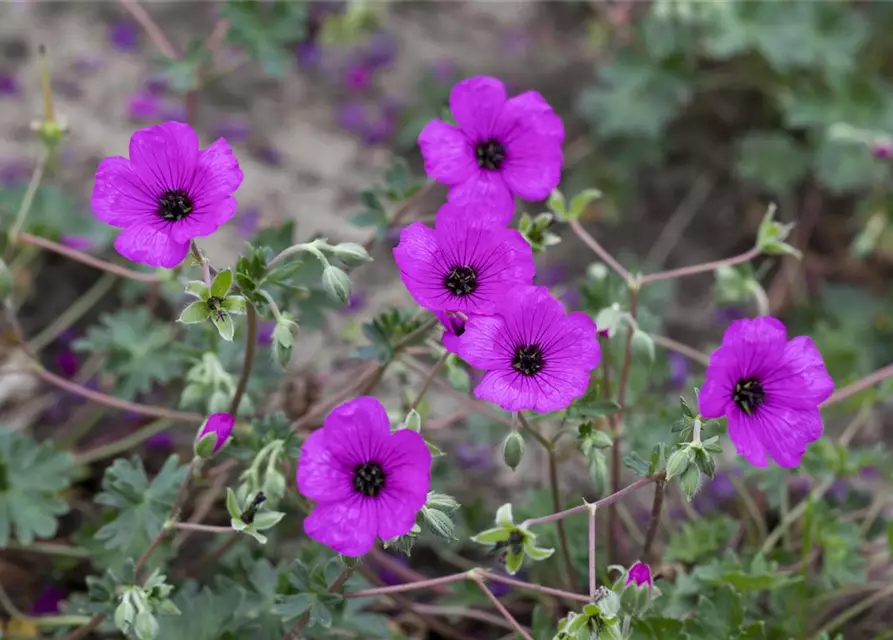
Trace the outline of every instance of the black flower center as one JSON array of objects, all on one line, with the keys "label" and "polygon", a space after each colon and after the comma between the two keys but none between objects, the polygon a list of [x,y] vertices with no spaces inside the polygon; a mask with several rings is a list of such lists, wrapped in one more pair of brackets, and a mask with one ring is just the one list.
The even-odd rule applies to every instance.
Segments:
[{"label": "black flower center", "polygon": [[477,277],[477,273],[473,267],[463,265],[454,267],[448,272],[444,279],[444,285],[455,296],[463,297],[472,294],[476,289],[478,284]]},{"label": "black flower center", "polygon": [[736,383],[733,395],[733,400],[747,415],[751,415],[755,409],[764,403],[766,395],[762,384],[754,378],[741,379]]},{"label": "black flower center", "polygon": [[542,370],[544,363],[543,353],[540,347],[536,343],[517,346],[512,362],[513,369],[528,377],[532,377]]},{"label": "black flower center", "polygon": [[506,156],[506,150],[503,144],[492,138],[478,144],[475,150],[478,164],[482,168],[489,170],[499,170]]},{"label": "black flower center", "polygon": [[353,485],[356,491],[370,497],[375,497],[379,495],[385,484],[386,476],[383,470],[379,464],[375,462],[369,462],[358,465],[354,470]]},{"label": "black flower center", "polygon": [[165,191],[159,199],[159,205],[156,214],[164,220],[170,222],[175,222],[183,220],[192,212],[194,205],[192,200],[187,193],[179,189]]}]

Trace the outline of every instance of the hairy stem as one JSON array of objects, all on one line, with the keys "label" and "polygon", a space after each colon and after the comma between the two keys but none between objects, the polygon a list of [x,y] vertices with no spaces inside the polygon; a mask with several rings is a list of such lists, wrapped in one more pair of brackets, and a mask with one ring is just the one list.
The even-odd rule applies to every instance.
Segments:
[{"label": "hairy stem", "polygon": [[655,494],[642,553],[642,561],[651,564],[656,560],[652,557],[653,551],[653,546],[659,526],[661,513],[663,506],[666,481],[663,477],[656,479]]},{"label": "hairy stem", "polygon": [[242,370],[237,387],[230,405],[230,412],[233,416],[237,415],[242,399],[247,388],[248,381],[251,374],[256,348],[257,336],[257,314],[252,304],[248,303],[246,307],[246,342]]},{"label": "hairy stem", "polygon": [[838,390],[820,405],[820,408],[824,408],[840,402],[893,376],[893,364],[889,364],[861,379]]},{"label": "hairy stem", "polygon": [[520,636],[526,640],[533,640],[533,637],[518,622],[499,600],[488,588],[483,580],[478,575],[473,575],[472,579],[491,602],[493,605],[511,626]]},{"label": "hairy stem", "polygon": [[745,253],[729,258],[681,268],[659,272],[642,276],[638,279],[641,286],[658,281],[678,278],[696,274],[715,271],[720,268],[748,262],[754,259],[760,255],[760,249],[753,247]]},{"label": "hairy stem", "polygon": [[416,395],[409,408],[410,411],[416,409],[419,405],[424,397],[434,379],[446,361],[450,354],[448,351],[444,351],[444,352],[431,368],[431,369],[424,379],[422,385]]},{"label": "hairy stem", "polygon": [[579,221],[575,220],[571,220],[569,224],[573,232],[608,266],[624,280],[628,281],[630,277],[630,273],[580,225]]},{"label": "hairy stem", "polygon": [[588,559],[589,581],[589,594],[590,600],[594,600],[597,586],[596,563],[596,522],[597,506],[589,504],[588,509],[589,513],[588,532]]},{"label": "hairy stem", "polygon": [[531,526],[555,522],[576,514],[587,512],[592,505],[601,508],[615,503],[628,495],[657,480],[662,474],[655,474],[654,476],[644,477],[638,479],[631,484],[621,490],[593,503],[580,505],[569,509],[537,518],[526,520],[523,524],[527,526]]},{"label": "hairy stem", "polygon": [[41,181],[42,181],[49,157],[49,152],[42,152],[34,169],[29,183],[13,224],[10,230],[9,235],[12,244],[18,241],[20,233],[32,205]]}]

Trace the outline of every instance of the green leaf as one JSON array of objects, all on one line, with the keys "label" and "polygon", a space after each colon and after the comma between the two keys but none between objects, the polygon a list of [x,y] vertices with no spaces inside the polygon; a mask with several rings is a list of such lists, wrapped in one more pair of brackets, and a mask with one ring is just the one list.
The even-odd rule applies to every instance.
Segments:
[{"label": "green leaf", "polygon": [[234,519],[239,519],[242,514],[242,510],[238,503],[235,493],[231,488],[227,487],[226,494],[226,506],[228,514]]},{"label": "green leaf", "polygon": [[71,482],[73,470],[71,457],[66,453],[56,451],[51,442],[36,443],[30,436],[4,427],[0,432],[0,548],[6,548],[13,537],[23,546],[28,546],[37,538],[50,538],[54,536],[58,528],[57,518],[68,512],[68,504],[58,496]]},{"label": "green leaf", "polygon": [[507,541],[509,538],[511,531],[505,528],[500,527],[498,528],[489,529],[479,533],[471,538],[472,541],[483,544],[494,544]]},{"label": "green leaf", "polygon": [[218,311],[212,316],[212,321],[217,329],[219,336],[224,340],[229,342],[233,341],[235,328],[232,316],[228,313],[224,311]]},{"label": "green leaf", "polygon": [[264,73],[277,77],[284,76],[291,62],[291,51],[289,47],[302,41],[305,37],[307,25],[307,3],[278,0],[263,3],[252,0],[229,0],[220,8],[221,17],[229,21],[230,27],[227,33],[227,39],[230,43],[242,48],[250,58],[260,63]]},{"label": "green leaf", "polygon": [[221,305],[222,308],[231,314],[244,314],[247,309],[247,301],[242,295],[228,295]]},{"label": "green leaf", "polygon": [[285,512],[271,511],[264,511],[258,513],[254,518],[252,526],[259,531],[263,531],[271,528],[280,522],[285,515]]},{"label": "green leaf", "polygon": [[499,507],[495,517],[495,521],[498,526],[505,528],[510,528],[514,526],[513,520],[512,507],[511,503],[507,503]]},{"label": "green leaf", "polygon": [[166,79],[174,91],[185,94],[198,86],[200,71],[212,60],[212,53],[204,44],[204,39],[193,38],[189,43],[184,55],[171,58],[161,54],[155,56],[156,63],[160,68],[162,76]]},{"label": "green leaf", "polygon": [[233,282],[233,272],[229,269],[224,269],[215,276],[210,288],[210,295],[221,300],[225,299],[229,292]]},{"label": "green leaf", "polygon": [[185,292],[189,295],[193,296],[201,300],[207,300],[210,296],[210,292],[207,286],[201,281],[188,281],[185,286]]},{"label": "green leaf", "polygon": [[724,516],[720,516],[684,522],[680,531],[671,535],[665,552],[666,559],[670,561],[677,561],[689,564],[695,564],[702,560],[711,558],[728,545],[738,527],[737,523],[731,518]]},{"label": "green leaf", "polygon": [[203,300],[198,300],[188,305],[183,311],[177,321],[186,325],[199,323],[203,322],[209,318],[211,313],[208,303]]},{"label": "green leaf", "polygon": [[106,469],[102,482],[102,492],[95,497],[95,502],[113,510],[114,518],[98,530],[95,535],[109,550],[120,550],[133,557],[137,557],[161,529],[178,494],[179,488],[186,476],[188,467],[179,465],[177,456],[170,456],[154,478],[150,481],[140,459],[135,456],[132,460],[118,459]]},{"label": "green leaf", "polygon": [[735,170],[740,178],[754,182],[767,191],[777,196],[784,195],[798,184],[808,174],[810,167],[810,156],[807,150],[791,136],[779,131],[750,132],[738,142]]},{"label": "green leaf", "polygon": [[596,418],[610,416],[620,410],[620,405],[616,402],[612,400],[601,400],[587,394],[576,401],[568,408],[567,413],[568,419],[583,419],[590,420]]}]

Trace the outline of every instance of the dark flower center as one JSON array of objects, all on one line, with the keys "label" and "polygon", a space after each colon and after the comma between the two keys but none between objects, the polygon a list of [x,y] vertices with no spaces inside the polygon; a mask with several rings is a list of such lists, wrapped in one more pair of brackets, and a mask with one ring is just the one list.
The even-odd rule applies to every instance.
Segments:
[{"label": "dark flower center", "polygon": [[506,156],[506,150],[503,144],[492,138],[478,144],[475,150],[478,163],[480,167],[489,170],[499,170]]},{"label": "dark flower center", "polygon": [[369,462],[358,465],[354,470],[353,485],[356,491],[370,497],[375,497],[379,495],[385,484],[386,476],[383,470],[379,464],[375,462]]},{"label": "dark flower center", "polygon": [[192,212],[194,205],[192,200],[187,193],[179,189],[165,191],[159,199],[159,205],[156,214],[164,220],[170,222],[175,222],[183,220]]},{"label": "dark flower center", "polygon": [[512,362],[513,369],[528,377],[532,377],[542,370],[544,363],[543,353],[540,347],[535,344],[527,344],[517,347]]},{"label": "dark flower center", "polygon": [[472,294],[476,289],[478,284],[477,279],[477,272],[472,267],[461,265],[452,268],[447,274],[444,279],[444,285],[455,296],[463,297]]},{"label": "dark flower center", "polygon": [[764,403],[766,395],[762,384],[754,378],[741,379],[736,383],[733,395],[733,400],[747,415],[751,415],[755,409]]}]

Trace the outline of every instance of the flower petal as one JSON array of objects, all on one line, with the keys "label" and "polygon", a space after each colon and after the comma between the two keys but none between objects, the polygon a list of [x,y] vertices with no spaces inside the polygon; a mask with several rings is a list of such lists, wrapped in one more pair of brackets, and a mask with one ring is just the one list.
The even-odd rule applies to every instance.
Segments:
[{"label": "flower petal", "polygon": [[304,521],[304,529],[308,537],[331,548],[338,553],[350,557],[359,557],[369,552],[374,545],[378,523],[378,513],[375,501],[356,494],[353,499],[347,501],[317,504],[310,515]]},{"label": "flower petal", "polygon": [[362,463],[373,461],[380,462],[390,431],[389,419],[386,411],[379,401],[373,397],[363,396],[344,403],[331,411],[324,422],[325,445],[338,462],[352,469]]},{"label": "flower petal", "polygon": [[748,462],[757,467],[768,467],[768,461],[765,448],[754,427],[752,419],[740,412],[730,413],[728,420],[728,433],[739,455],[743,456]]},{"label": "flower petal", "polygon": [[796,389],[789,388],[785,390],[791,397],[802,399],[813,406],[819,404],[828,398],[834,391],[834,382],[827,371],[822,357],[811,338],[804,336],[792,338],[786,345],[783,358],[786,364],[785,370],[796,375],[783,380],[775,381],[770,378],[765,381],[765,385],[781,389],[788,385],[792,385],[796,381],[797,385]]},{"label": "flower petal", "polygon": [[466,323],[465,331],[458,341],[458,355],[472,367],[484,370],[497,369],[505,364],[506,360],[510,360],[512,355],[510,347],[502,338],[505,332],[505,320],[499,316],[484,316],[470,315]]},{"label": "flower petal", "polygon": [[512,220],[515,208],[514,198],[508,186],[500,173],[482,170],[477,170],[465,181],[450,188],[448,192],[448,199],[451,204],[459,207],[489,210],[491,219],[506,220],[506,224]]},{"label": "flower petal", "polygon": [[461,130],[440,120],[433,120],[420,133],[418,141],[424,161],[426,174],[434,180],[448,185],[459,184],[469,179],[478,169],[471,141]]},{"label": "flower petal", "polygon": [[188,242],[195,237],[205,237],[211,235],[234,216],[237,209],[237,200],[230,196],[210,202],[206,199],[196,203],[195,209],[185,218],[169,224],[172,237],[179,242]]},{"label": "flower petal", "polygon": [[323,429],[316,429],[302,444],[296,474],[297,485],[301,494],[312,500],[320,502],[329,502],[352,499],[356,493],[352,483],[353,477],[353,470],[337,461],[327,446]]},{"label": "flower petal", "polygon": [[418,513],[425,504],[430,486],[432,456],[421,435],[413,431],[404,429],[396,432],[389,437],[387,443],[387,450],[383,455],[381,463],[387,477],[385,489],[377,498],[379,518],[378,523],[378,536],[385,540],[392,539],[407,534],[414,524]]},{"label": "flower petal", "polygon": [[482,206],[473,203],[468,205],[460,206],[451,202],[445,202],[437,212],[435,220],[435,227],[447,221],[454,221],[461,224],[470,224],[485,227],[495,227],[504,228],[509,225],[514,214],[513,206],[509,207],[495,208],[491,206]]},{"label": "flower petal", "polygon": [[158,206],[158,198],[138,175],[129,160],[118,156],[103,159],[97,168],[91,200],[92,209],[99,219],[113,226],[122,227],[149,222],[155,219]]},{"label": "flower petal", "polygon": [[194,182],[191,187],[190,194],[199,206],[204,200],[216,201],[230,196],[238,190],[243,180],[244,176],[242,171],[230,145],[225,139],[220,138],[207,148],[199,152]]},{"label": "flower petal", "polygon": [[449,102],[452,114],[458,124],[474,142],[486,141],[494,131],[503,106],[506,101],[506,91],[502,82],[495,78],[483,76],[476,76],[457,83],[452,89]]},{"label": "flower petal", "polygon": [[133,261],[145,264],[152,267],[172,268],[177,266],[184,260],[189,249],[189,243],[180,243],[176,241],[164,230],[146,225],[127,227],[116,238],[114,245],[117,251],[123,256]]},{"label": "flower petal", "polygon": [[172,121],[142,129],[133,134],[130,141],[130,160],[139,176],[157,195],[161,195],[165,190],[180,189],[187,191],[193,182],[199,155],[199,140],[194,130],[187,124]]},{"label": "flower petal", "polygon": [[562,146],[564,138],[564,127],[560,119],[538,92],[526,92],[507,101],[501,115],[499,126],[501,130],[497,135],[506,147],[506,159],[501,168],[504,179],[514,194],[529,200],[543,200],[559,185],[563,161]]}]

